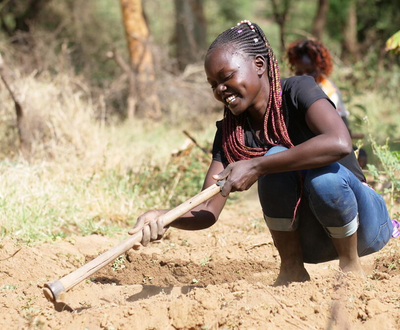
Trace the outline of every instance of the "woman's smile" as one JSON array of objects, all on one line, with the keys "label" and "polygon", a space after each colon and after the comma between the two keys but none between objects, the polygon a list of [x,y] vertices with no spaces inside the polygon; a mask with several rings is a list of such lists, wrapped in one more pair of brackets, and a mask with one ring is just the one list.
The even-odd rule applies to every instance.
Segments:
[{"label": "woman's smile", "polygon": [[226,101],[229,105],[230,104],[236,100],[236,96],[238,95],[232,95],[228,97],[227,96]]},{"label": "woman's smile", "polygon": [[221,102],[230,109],[231,112],[236,116],[241,114],[247,110],[251,112],[265,112],[267,101],[268,103],[269,88],[264,85],[258,74],[260,68],[255,60],[247,55],[240,52],[232,47],[227,48],[217,47],[207,54],[205,65],[205,69],[207,76],[207,81],[212,87],[215,99]]}]

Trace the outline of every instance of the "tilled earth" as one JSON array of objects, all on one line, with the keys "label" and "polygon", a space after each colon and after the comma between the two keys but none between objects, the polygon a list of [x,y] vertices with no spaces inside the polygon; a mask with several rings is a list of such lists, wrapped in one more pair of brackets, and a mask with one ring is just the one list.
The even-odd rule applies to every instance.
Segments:
[{"label": "tilled earth", "polygon": [[0,329],[163,329],[378,329],[400,329],[400,239],[392,239],[382,251],[362,259],[367,279],[361,280],[340,272],[337,261],[316,265],[306,265],[311,277],[309,282],[292,284],[287,287],[272,287],[278,273],[279,257],[263,220],[255,193],[248,193],[248,200],[226,206],[217,225],[206,230],[195,232],[169,230],[163,240],[138,251],[130,251],[96,273],[67,292],[62,300],[75,311],[57,311],[52,304],[45,299],[43,292],[44,283],[63,277],[112,247],[126,237],[111,238],[99,236],[74,237],[51,244],[31,245],[19,245],[12,240],[4,239],[0,242]]}]

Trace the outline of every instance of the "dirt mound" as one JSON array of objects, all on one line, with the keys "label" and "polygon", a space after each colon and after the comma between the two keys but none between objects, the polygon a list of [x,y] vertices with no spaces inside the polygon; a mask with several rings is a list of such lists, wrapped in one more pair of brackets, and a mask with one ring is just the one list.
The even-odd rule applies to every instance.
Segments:
[{"label": "dirt mound", "polygon": [[93,282],[106,283],[115,283],[119,285],[125,285],[144,284],[167,287],[178,286],[199,286],[204,287],[210,285],[215,285],[234,282],[240,280],[251,280],[254,276],[254,274],[263,272],[267,269],[274,269],[276,263],[263,261],[241,260],[234,260],[222,262],[215,262],[210,259],[205,259],[198,264],[185,260],[179,259],[165,260],[160,256],[154,253],[150,256],[144,253],[138,254],[132,251],[128,253],[126,258],[120,257],[112,267],[100,270],[92,280]]},{"label": "dirt mound", "polygon": [[171,229],[163,240],[139,251],[130,251],[70,290],[65,296],[65,301],[75,312],[57,312],[45,298],[42,291],[44,283],[61,277],[72,272],[96,256],[112,247],[125,237],[108,238],[99,236],[77,237],[55,243],[30,246],[20,245],[10,240],[2,240],[0,247],[0,329],[163,329],[358,329],[400,329],[400,297],[398,293],[400,264],[400,239],[393,239],[380,253],[361,259],[368,278],[364,281],[339,272],[337,262],[306,266],[311,276],[311,281],[304,283],[295,283],[285,287],[271,287],[278,273],[279,258],[263,220],[255,197],[247,202],[228,206],[221,216],[221,220],[214,227],[198,232],[188,232]]}]

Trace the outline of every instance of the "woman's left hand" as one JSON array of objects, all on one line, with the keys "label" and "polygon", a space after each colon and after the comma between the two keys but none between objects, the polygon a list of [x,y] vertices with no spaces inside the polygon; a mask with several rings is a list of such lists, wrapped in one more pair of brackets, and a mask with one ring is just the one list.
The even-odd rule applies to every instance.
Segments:
[{"label": "woman's left hand", "polygon": [[234,163],[229,164],[222,172],[212,177],[216,180],[226,180],[226,181],[221,191],[222,196],[227,197],[230,192],[241,191],[247,190],[257,181],[260,176],[256,166],[256,162],[257,158],[254,159],[238,161]]}]

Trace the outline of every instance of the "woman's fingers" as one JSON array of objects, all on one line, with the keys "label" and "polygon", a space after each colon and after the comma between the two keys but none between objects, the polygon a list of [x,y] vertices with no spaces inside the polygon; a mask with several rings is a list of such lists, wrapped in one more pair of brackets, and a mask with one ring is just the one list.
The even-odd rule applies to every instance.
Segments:
[{"label": "woman's fingers", "polygon": [[166,231],[163,226],[163,221],[159,218],[161,214],[166,213],[158,210],[154,210],[145,213],[138,218],[136,223],[134,227],[127,232],[131,235],[133,235],[141,231],[142,231],[142,237],[141,242],[135,243],[132,249],[138,250],[142,245],[145,246],[149,244],[150,242],[161,239],[165,232]]},{"label": "woman's fingers", "polygon": [[223,171],[216,175],[213,175],[213,178],[218,181],[220,181],[224,180],[224,183],[221,190],[221,194],[223,197],[227,197],[231,191],[232,189],[232,183],[229,179],[228,177],[230,174],[232,170],[232,169],[231,165],[228,165]]},{"label": "woman's fingers", "polygon": [[231,191],[232,189],[232,182],[230,180],[226,180],[226,181],[223,186],[221,190],[221,194],[223,197],[227,197]]},{"label": "woman's fingers", "polygon": [[158,236],[158,227],[157,222],[151,222],[150,225],[150,235],[151,241],[157,240]]},{"label": "woman's fingers", "polygon": [[218,174],[214,175],[213,176],[214,179],[218,181],[218,180],[222,180],[226,179],[229,175],[231,171],[231,167],[229,164],[223,171]]},{"label": "woman's fingers", "polygon": [[145,226],[143,229],[143,235],[142,240],[141,242],[143,246],[147,246],[150,242],[151,238],[151,233],[150,226]]},{"label": "woman's fingers", "polygon": [[166,230],[164,227],[163,222],[163,220],[162,219],[158,219],[157,222],[157,239],[161,239],[161,238],[164,234]]},{"label": "woman's fingers", "polygon": [[143,229],[144,223],[144,218],[140,217],[139,217],[134,227],[128,231],[129,236],[130,235],[133,235],[137,233],[138,232]]}]

